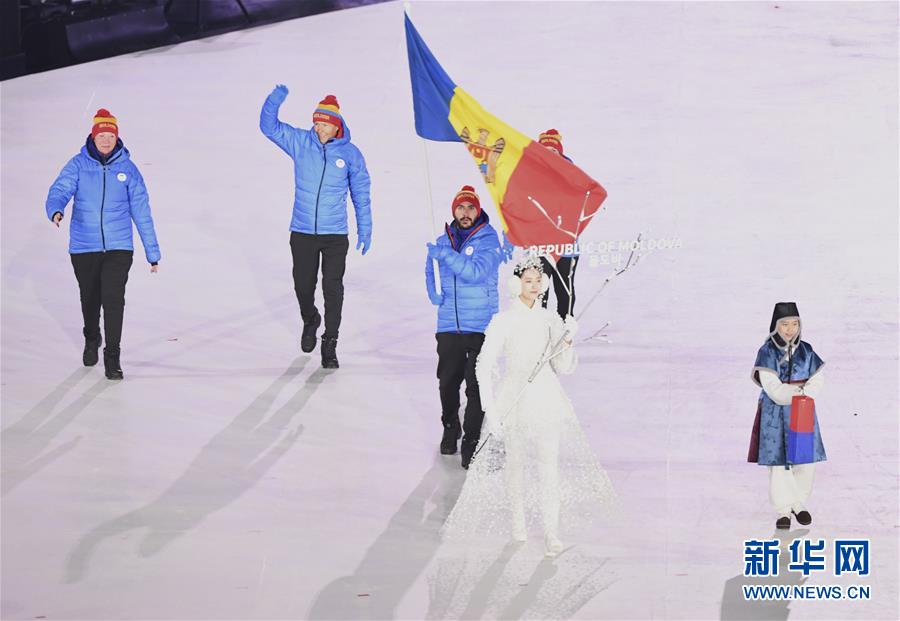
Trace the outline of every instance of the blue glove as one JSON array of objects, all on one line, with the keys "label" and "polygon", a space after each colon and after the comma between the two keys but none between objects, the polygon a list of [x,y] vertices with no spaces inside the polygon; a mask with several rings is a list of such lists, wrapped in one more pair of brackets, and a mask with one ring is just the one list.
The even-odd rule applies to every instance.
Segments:
[{"label": "blue glove", "polygon": [[362,255],[364,256],[368,251],[371,245],[371,234],[364,235],[358,235],[358,242],[356,248],[358,251],[362,246]]},{"label": "blue glove", "polygon": [[279,105],[284,102],[288,95],[289,91],[287,87],[283,84],[279,84],[274,88],[269,97],[276,103]]},{"label": "blue glove", "polygon": [[441,306],[443,302],[443,294],[440,292],[436,292],[430,289],[428,293],[430,301],[433,305],[437,306]]},{"label": "blue glove", "polygon": [[446,253],[446,247],[436,245],[438,244],[427,243],[426,245],[428,250],[428,257],[439,261]]},{"label": "blue glove", "polygon": [[502,233],[503,243],[501,251],[503,256],[502,261],[505,264],[513,258],[513,254],[515,247],[508,239],[504,230]]}]

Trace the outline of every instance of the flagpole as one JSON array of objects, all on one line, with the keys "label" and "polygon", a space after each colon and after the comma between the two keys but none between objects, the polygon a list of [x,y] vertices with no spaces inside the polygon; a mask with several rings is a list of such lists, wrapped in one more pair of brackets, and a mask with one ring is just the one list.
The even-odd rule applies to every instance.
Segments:
[{"label": "flagpole", "polygon": [[425,178],[426,196],[426,200],[430,217],[431,230],[433,238],[437,236],[437,226],[433,210],[433,203],[432,190],[430,180],[430,167],[427,149],[427,143],[425,139],[421,137],[421,141],[423,149],[423,155]]},{"label": "flagpole", "polygon": [[[437,224],[434,215],[432,190],[430,180],[430,167],[427,150],[427,141],[420,137],[423,149],[423,154],[426,196],[427,209],[429,214],[429,219],[431,227],[431,238],[436,240],[438,233]],[[439,264],[436,259],[432,259],[435,277],[435,293],[441,293],[441,286]],[[405,14],[411,18],[411,9],[410,2],[404,1],[403,5]]]},{"label": "flagpole", "polygon": [[[425,139],[421,138],[423,149],[423,153],[427,199],[427,208],[430,216],[432,239],[436,239],[438,234],[437,231],[437,224],[434,216],[432,192],[430,180],[430,168],[427,150],[427,144]],[[441,293],[440,269],[438,259],[432,259],[434,270],[435,293]]]}]

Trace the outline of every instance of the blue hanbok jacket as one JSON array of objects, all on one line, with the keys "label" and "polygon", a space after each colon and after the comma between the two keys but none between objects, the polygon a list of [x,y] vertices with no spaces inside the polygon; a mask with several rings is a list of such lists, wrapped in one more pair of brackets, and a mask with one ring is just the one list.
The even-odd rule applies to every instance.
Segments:
[{"label": "blue hanbok jacket", "polygon": [[[748,457],[748,461],[764,465],[780,465],[789,467],[786,448],[790,421],[791,405],[782,406],[777,404],[762,390],[760,394]],[[767,369],[775,372],[782,383],[804,383],[825,365],[809,343],[801,341],[789,361],[784,359],[784,353],[769,339],[759,350],[752,374],[753,381],[761,386],[758,375],[762,370]],[[814,426],[814,462],[827,460],[820,432],[818,419],[816,415]]]}]

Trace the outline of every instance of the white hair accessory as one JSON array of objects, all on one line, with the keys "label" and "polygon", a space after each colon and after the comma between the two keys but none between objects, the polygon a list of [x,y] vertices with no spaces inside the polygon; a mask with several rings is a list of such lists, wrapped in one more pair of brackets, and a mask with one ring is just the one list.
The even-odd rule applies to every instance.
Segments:
[{"label": "white hair accessory", "polygon": [[534,269],[542,273],[544,272],[543,264],[539,256],[532,254],[528,254],[518,263],[514,266],[513,271],[514,275],[520,278],[523,272],[529,269]]},{"label": "white hair accessory", "polygon": [[514,267],[513,274],[507,281],[507,285],[510,296],[514,298],[522,293],[521,280],[522,274],[529,269],[534,269],[541,273],[541,293],[538,297],[543,298],[549,289],[550,285],[550,278],[544,271],[543,265],[539,257],[534,255],[528,255]]}]

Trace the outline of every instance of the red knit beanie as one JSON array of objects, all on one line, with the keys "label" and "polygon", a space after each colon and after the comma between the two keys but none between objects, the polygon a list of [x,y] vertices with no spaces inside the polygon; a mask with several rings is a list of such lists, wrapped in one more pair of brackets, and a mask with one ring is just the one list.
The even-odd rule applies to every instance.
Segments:
[{"label": "red knit beanie", "polygon": [[560,155],[563,155],[563,146],[561,140],[561,136],[556,129],[548,129],[548,130],[540,134],[539,139],[540,144],[547,147],[553,147],[558,151]]},{"label": "red knit beanie", "polygon": [[329,94],[322,100],[319,103],[313,114],[313,123],[322,122],[332,124],[339,128],[337,136],[340,137],[343,135],[343,122],[338,101],[335,96]]},{"label": "red knit beanie", "polygon": [[462,202],[470,202],[477,209],[476,220],[481,214],[480,200],[473,187],[469,185],[464,185],[454,198],[452,204],[451,213],[455,219],[455,210]]},{"label": "red knit beanie", "polygon": [[118,139],[118,128],[116,118],[107,110],[101,107],[96,113],[93,119],[93,125],[91,133],[92,138],[95,138],[99,133],[108,132],[112,132]]}]

